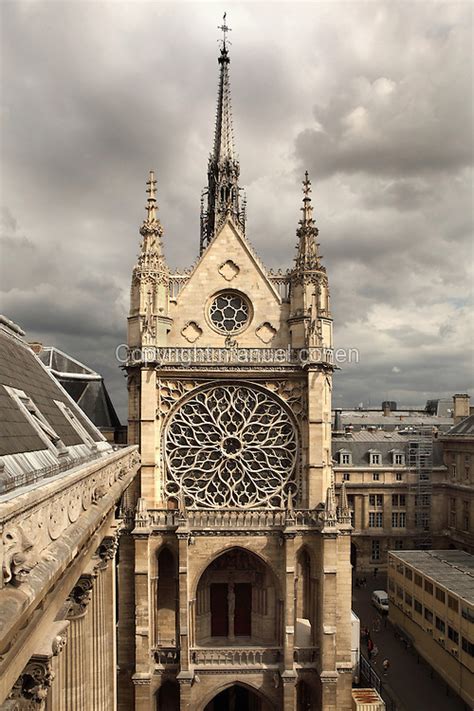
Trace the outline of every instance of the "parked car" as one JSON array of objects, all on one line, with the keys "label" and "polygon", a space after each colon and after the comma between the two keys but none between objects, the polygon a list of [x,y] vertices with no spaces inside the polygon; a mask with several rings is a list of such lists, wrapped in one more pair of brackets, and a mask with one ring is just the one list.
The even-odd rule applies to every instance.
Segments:
[{"label": "parked car", "polygon": [[382,613],[388,613],[389,607],[389,601],[387,592],[384,590],[376,590],[372,592],[371,600],[372,604]]}]

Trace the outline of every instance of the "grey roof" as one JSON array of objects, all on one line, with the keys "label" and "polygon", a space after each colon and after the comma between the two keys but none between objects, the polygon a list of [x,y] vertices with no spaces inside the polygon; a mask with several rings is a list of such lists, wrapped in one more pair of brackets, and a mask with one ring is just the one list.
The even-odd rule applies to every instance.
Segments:
[{"label": "grey roof", "polygon": [[[53,474],[56,468],[64,468],[85,457],[95,457],[96,442],[100,448],[109,447],[100,433],[41,362],[24,340],[18,327],[13,328],[7,319],[0,317],[0,454],[3,473],[0,468],[0,490],[16,486],[21,479],[22,485],[31,479]],[[23,392],[32,403],[38,415],[30,416],[15,400],[8,388]],[[34,426],[35,417],[42,417],[57,437],[58,446],[48,446],[53,440],[47,444],[41,427]],[[67,407],[68,417],[55,402],[63,403]],[[81,435],[81,425],[89,437]]]},{"label": "grey roof", "polygon": [[[392,466],[392,452],[403,452],[406,456],[406,466],[408,466],[408,446],[411,439],[409,435],[402,435],[395,431],[389,432],[378,430],[371,432],[367,430],[359,430],[343,436],[333,437],[332,442],[332,455],[334,459],[339,451],[344,451],[352,453],[352,462],[350,466],[364,467],[369,465],[369,451],[379,452],[382,456],[382,466]],[[442,443],[438,440],[433,440],[433,457],[432,462],[434,467],[443,466],[443,456]]]},{"label": "grey roof", "polygon": [[452,593],[459,596],[471,604],[474,604],[474,556],[462,550],[432,550],[428,551],[390,551],[390,554],[398,558],[403,562],[412,566],[421,573],[444,587]]},{"label": "grey roof", "polygon": [[465,437],[474,438],[474,414],[467,417],[455,425],[446,432],[443,436],[450,437],[458,437],[460,436]]},{"label": "grey roof", "polygon": [[111,429],[122,427],[101,375],[69,355],[54,347],[43,347],[38,356],[41,360],[50,370],[91,421],[98,427]]},{"label": "grey roof", "polygon": [[390,415],[384,416],[382,411],[358,410],[346,410],[341,413],[341,424],[343,428],[351,425],[356,429],[373,425],[381,427],[388,430],[400,430],[411,427],[416,427],[422,425],[428,425],[443,430],[448,429],[453,423],[452,417],[427,414],[421,411],[400,411],[392,412]]}]

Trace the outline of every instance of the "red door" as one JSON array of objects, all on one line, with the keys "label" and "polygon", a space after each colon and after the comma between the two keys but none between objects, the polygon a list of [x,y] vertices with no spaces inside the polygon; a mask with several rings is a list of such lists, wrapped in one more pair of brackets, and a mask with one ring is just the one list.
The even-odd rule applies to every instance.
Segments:
[{"label": "red door", "polygon": [[234,588],[235,590],[235,604],[234,627],[234,632],[235,636],[251,636],[251,624],[252,602],[252,587],[250,583],[236,583]]},{"label": "red door", "polygon": [[225,583],[212,583],[210,589],[211,611],[211,636],[228,636],[228,585]]}]

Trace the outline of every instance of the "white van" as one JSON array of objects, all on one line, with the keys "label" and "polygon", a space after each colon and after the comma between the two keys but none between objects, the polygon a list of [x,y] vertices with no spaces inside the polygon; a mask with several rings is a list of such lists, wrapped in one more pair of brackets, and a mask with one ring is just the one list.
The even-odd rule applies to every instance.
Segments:
[{"label": "white van", "polygon": [[382,613],[388,613],[389,607],[389,601],[387,592],[383,590],[376,590],[372,592],[371,600],[373,605]]}]

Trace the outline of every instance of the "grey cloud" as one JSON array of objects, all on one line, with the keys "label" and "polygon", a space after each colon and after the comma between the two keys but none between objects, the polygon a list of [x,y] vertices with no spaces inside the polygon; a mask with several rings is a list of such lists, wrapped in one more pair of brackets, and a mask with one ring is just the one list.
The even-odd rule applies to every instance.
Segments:
[{"label": "grey cloud", "polygon": [[[335,376],[335,401],[352,404],[370,396],[379,400],[392,392],[408,402],[422,402],[426,394],[465,388],[472,375],[464,353],[468,349],[459,324],[465,317],[471,273],[472,179],[466,168],[472,152],[472,71],[470,6],[461,3],[408,3],[346,3],[284,4],[234,3],[228,15],[232,28],[231,80],[237,150],[240,154],[242,182],[248,193],[248,235],[264,262],[274,267],[291,267],[300,205],[302,172],[310,169],[322,250],[330,279],[337,343],[362,347],[364,360]],[[104,373],[124,417],[127,390],[113,355],[116,343],[124,341],[131,271],[139,248],[138,229],[144,214],[146,173],[155,168],[167,257],[172,267],[186,267],[197,256],[199,196],[204,186],[215,113],[219,11],[215,4],[187,3],[37,2],[2,3],[2,143],[1,158],[2,198],[9,211],[3,218],[0,264],[2,309],[27,328],[29,337],[51,342]],[[440,370],[450,350],[451,374]],[[433,355],[420,354],[428,341]]]}]

